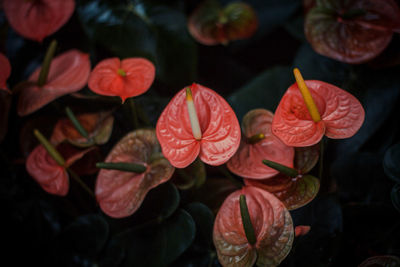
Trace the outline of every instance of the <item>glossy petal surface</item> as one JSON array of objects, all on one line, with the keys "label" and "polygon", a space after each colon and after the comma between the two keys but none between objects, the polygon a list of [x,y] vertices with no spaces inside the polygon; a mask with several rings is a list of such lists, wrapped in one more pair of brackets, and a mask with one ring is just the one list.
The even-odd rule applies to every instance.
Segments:
[{"label": "glossy petal surface", "polygon": [[[257,266],[277,266],[287,255],[291,248],[294,236],[293,224],[289,213],[282,203],[270,193],[255,187],[244,187],[243,189],[236,191],[227,197],[220,209],[215,220],[213,238],[218,255],[218,259],[223,266],[235,266],[240,267],[253,266],[257,259]],[[255,233],[257,241],[253,247],[249,244],[244,233],[239,204],[239,198],[241,194],[245,195],[250,216]]]},{"label": "glossy petal surface", "polygon": [[36,0],[32,1],[20,0],[4,0],[3,5],[6,16],[13,29],[26,38],[41,42],[45,37],[55,32],[67,22],[72,15],[75,7],[75,0]]},{"label": "glossy petal surface", "polygon": [[9,91],[7,87],[7,80],[9,77],[11,73],[11,67],[10,63],[8,59],[4,54],[0,53],[0,89],[5,89],[3,90]]},{"label": "glossy petal surface", "polygon": [[319,142],[324,134],[328,137],[336,139],[347,138],[353,136],[359,129],[364,121],[365,113],[363,108],[358,100],[353,96],[347,92],[333,85],[321,81],[309,80],[306,83],[316,104],[321,116],[321,121],[315,122],[312,120],[296,83],[290,86],[282,98],[276,111],[272,124],[272,132],[286,144],[290,146],[310,146]]},{"label": "glossy petal surface", "polygon": [[[315,51],[323,55],[343,62],[356,64],[365,62],[375,57],[383,51],[392,39],[393,30],[400,30],[400,10],[394,0],[356,0],[344,1],[328,0],[319,2],[316,7],[309,12],[305,21],[305,33],[308,40],[312,45]],[[363,11],[358,16],[354,13],[358,11]]]},{"label": "glossy petal surface", "polygon": [[161,145],[163,153],[168,160],[176,167],[183,168],[187,166],[199,156],[204,163],[211,165],[221,165],[230,159],[239,147],[240,141],[240,127],[235,114],[230,106],[222,97],[212,90],[198,84],[193,84],[191,87],[194,103],[199,121],[202,134],[202,140],[196,140],[193,135],[190,123],[186,101],[186,97],[185,88],[177,93],[164,110],[158,120],[156,130],[158,139]]},{"label": "glossy petal surface", "polygon": [[219,5],[212,1],[205,1],[190,15],[188,22],[188,28],[190,33],[196,40],[202,44],[207,45],[225,44],[233,40],[245,39],[251,37],[255,32],[258,26],[258,21],[256,13],[251,6],[243,2],[236,2],[228,4],[225,8],[221,8]]},{"label": "glossy petal surface", "polygon": [[29,78],[32,83],[26,85],[21,91],[18,103],[18,114],[21,116],[27,115],[37,110],[61,96],[75,92],[81,89],[86,85],[90,72],[90,64],[89,55],[76,50],[70,50],[52,59],[51,65],[47,79],[47,82],[41,87],[36,85],[40,72],[41,68],[36,69]]},{"label": "glossy petal surface", "polygon": [[[47,192],[51,194],[63,196],[67,195],[69,188],[69,176],[65,168],[57,164],[57,163],[50,155],[42,145],[38,145],[28,156],[26,163],[26,168],[28,172],[39,185]],[[87,153],[94,148],[90,148],[85,150],[79,150],[68,144],[62,144],[56,147],[56,148],[65,159],[66,161],[66,167],[68,167],[80,159]]]},{"label": "glossy petal surface", "polygon": [[293,210],[304,206],[313,200],[319,192],[320,184],[319,180],[311,175],[307,175],[296,177],[296,179],[293,179],[282,174],[276,176],[269,179],[258,180],[250,179],[245,179],[245,184],[251,186],[257,187],[267,191],[273,194],[282,201],[288,210]]},{"label": "glossy petal surface", "polygon": [[[109,58],[111,59],[106,59],[97,64],[90,76],[88,84],[90,89],[100,95],[115,96],[119,96],[124,102],[126,98],[140,95],[147,91],[153,83],[155,76],[155,67],[149,60],[142,58],[129,58],[121,61],[117,58]],[[125,74],[123,75],[117,73],[122,70]]]},{"label": "glossy petal surface", "polygon": [[[277,174],[279,172],[263,164],[261,160],[266,159],[282,164],[286,166],[293,167],[294,149],[283,144],[271,131],[271,124],[273,116],[273,113],[264,109],[256,109],[248,112],[244,117],[242,123],[242,129],[243,133],[240,147],[233,157],[226,163],[229,170],[239,176],[246,178],[253,178],[257,179],[268,178]],[[254,144],[249,143],[247,139],[259,133],[264,133],[265,138]]]},{"label": "glossy petal surface", "polygon": [[131,172],[126,172],[115,170],[109,170],[103,169],[99,172],[96,183],[95,194],[102,210],[108,215],[115,218],[120,218],[129,216],[135,212],[140,206],[146,195],[149,190],[170,179],[174,171],[173,167],[161,154],[161,149],[158,143],[154,130],[141,129],[130,133],[118,142],[106,158],[105,162],[124,162],[142,164],[146,166],[147,170],[143,173],[139,174]]},{"label": "glossy petal surface", "polygon": [[72,122],[67,118],[59,120],[55,126],[51,138],[51,142],[57,144],[62,142],[65,140],[74,145],[85,147],[94,144],[103,144],[107,142],[110,138],[113,126],[114,119],[109,112],[100,112],[98,113],[87,113],[76,116],[81,125],[85,128],[89,135],[89,140],[82,136],[76,129]]}]

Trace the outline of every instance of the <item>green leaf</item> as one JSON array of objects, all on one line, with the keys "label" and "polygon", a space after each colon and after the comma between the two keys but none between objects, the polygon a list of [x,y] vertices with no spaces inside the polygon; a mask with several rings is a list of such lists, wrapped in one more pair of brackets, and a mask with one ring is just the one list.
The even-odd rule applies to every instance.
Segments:
[{"label": "green leaf", "polygon": [[400,212],[400,184],[396,184],[393,188],[391,192],[391,197],[393,206]]},{"label": "green leaf", "polygon": [[229,96],[227,100],[234,110],[238,118],[240,119],[250,110],[258,108],[264,108],[274,112],[279,103],[282,96],[287,89],[294,81],[291,69],[287,67],[275,67],[265,71],[247,84]]},{"label": "green leaf", "polygon": [[177,258],[188,248],[194,239],[196,230],[194,221],[190,215],[185,211],[181,209],[166,221],[159,225],[151,228],[143,229],[136,232],[134,228],[126,231],[115,236],[116,240],[125,248],[125,253],[126,257],[122,265],[123,266],[147,266],[151,267],[166,266]]},{"label": "green leaf", "polygon": [[383,163],[383,167],[386,174],[390,178],[394,181],[398,183],[400,183],[400,143],[398,143],[387,150],[384,156]]},{"label": "green leaf", "polygon": [[189,84],[195,80],[197,69],[197,52],[195,44],[189,35],[186,26],[186,16],[179,10],[149,2],[140,1],[140,0],[126,2],[122,1],[115,2],[100,0],[94,1],[86,0],[78,7],[78,13],[84,29],[90,38],[107,48],[117,56],[121,58],[132,57],[145,57],[152,61],[156,66],[158,78],[168,85],[182,87]]},{"label": "green leaf", "polygon": [[214,221],[214,216],[211,210],[205,205],[199,202],[194,202],[189,204],[184,208],[192,217],[195,223],[196,227],[196,237],[194,243],[200,246],[204,249],[208,251],[212,244],[212,237]]}]

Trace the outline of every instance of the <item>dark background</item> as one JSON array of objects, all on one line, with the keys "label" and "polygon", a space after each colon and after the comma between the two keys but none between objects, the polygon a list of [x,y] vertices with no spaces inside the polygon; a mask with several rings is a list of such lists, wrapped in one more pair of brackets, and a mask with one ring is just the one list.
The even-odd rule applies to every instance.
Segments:
[{"label": "dark background", "polygon": [[[92,67],[103,58],[142,56],[154,61],[158,72],[156,81],[148,92],[135,99],[148,115],[154,127],[160,112],[176,92],[192,82],[197,82],[213,89],[226,98],[240,119],[252,108],[266,108],[274,111],[283,93],[295,81],[291,74],[294,66],[299,67],[305,79],[323,80],[345,89],[360,99],[366,112],[365,124],[354,137],[344,140],[326,140],[326,151],[320,191],[316,199],[306,206],[291,212],[295,225],[311,225],[311,232],[295,240],[292,250],[281,266],[356,266],[368,257],[387,254],[400,256],[400,218],[399,214],[400,150],[399,114],[400,76],[400,34],[394,34],[392,42],[382,55],[371,62],[359,65],[349,65],[316,54],[306,40],[303,32],[304,14],[300,0],[254,0],[246,1],[254,7],[259,19],[259,28],[253,37],[247,40],[235,41],[227,45],[205,46],[198,43],[189,35],[186,26],[186,18],[200,2],[195,0],[147,1],[77,1],[76,10],[67,24],[41,44],[22,38],[9,27],[0,9],[0,51],[6,54],[12,64],[12,74],[8,81],[10,88],[26,78],[40,63],[51,39],[58,39],[58,54],[75,47],[90,54]],[[68,105],[83,112],[115,108],[115,123],[111,140],[100,148],[103,157],[118,140],[132,129],[127,108],[114,99],[99,98],[95,101],[65,96],[35,113],[21,118],[16,113],[17,97],[13,96],[7,122],[6,112],[1,111],[2,131],[6,134],[0,146],[0,196],[3,248],[0,266],[17,266],[24,263],[59,266],[218,266],[211,240],[213,217],[212,213],[233,187],[217,168],[207,167],[207,182],[202,188],[195,190],[179,190],[170,182],[151,191],[139,211],[128,218],[119,220],[111,219],[101,212],[94,201],[72,181],[70,192],[66,198],[53,196],[44,192],[25,171],[25,157],[37,143],[30,132],[36,127],[48,136],[57,119],[64,116],[62,107]],[[142,11],[147,20],[125,10],[129,3]],[[88,185],[93,187],[96,175],[82,177]],[[161,224],[147,224],[161,215],[164,219]],[[85,87],[81,93],[89,96],[94,95]],[[107,12],[107,22],[99,20]]]}]

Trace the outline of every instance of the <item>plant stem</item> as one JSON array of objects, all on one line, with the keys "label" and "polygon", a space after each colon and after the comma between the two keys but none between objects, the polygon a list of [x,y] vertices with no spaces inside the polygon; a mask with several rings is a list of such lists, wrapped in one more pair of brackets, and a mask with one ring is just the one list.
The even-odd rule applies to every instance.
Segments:
[{"label": "plant stem", "polygon": [[134,101],[133,97],[129,97],[131,98],[128,98],[128,102],[131,112],[133,120],[133,125],[134,129],[135,129],[139,128],[139,124],[138,119],[136,106]]},{"label": "plant stem", "polygon": [[219,171],[235,185],[239,188],[242,188],[243,187],[243,183],[238,180],[232,176],[228,170],[224,167],[223,166],[219,166],[217,167]]},{"label": "plant stem", "polygon": [[323,165],[324,151],[325,147],[324,146],[324,139],[325,138],[321,139],[320,144],[320,151],[319,162],[318,175],[320,180],[322,180],[323,172]]},{"label": "plant stem", "polygon": [[94,198],[95,198],[95,194],[93,192],[80,178],[72,169],[68,168],[66,168],[66,169],[70,175],[84,190],[90,195]]}]

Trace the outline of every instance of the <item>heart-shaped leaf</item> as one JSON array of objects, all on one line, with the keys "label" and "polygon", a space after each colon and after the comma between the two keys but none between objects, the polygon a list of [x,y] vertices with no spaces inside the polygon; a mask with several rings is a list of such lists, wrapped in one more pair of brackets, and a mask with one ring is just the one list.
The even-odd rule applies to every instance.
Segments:
[{"label": "heart-shaped leaf", "polygon": [[391,197],[393,206],[400,212],[400,184],[396,184],[393,188],[391,192]]},{"label": "heart-shaped leaf", "polygon": [[386,175],[394,181],[398,183],[400,183],[400,143],[389,148],[386,152],[383,161],[383,165]]},{"label": "heart-shaped leaf", "polygon": [[394,266],[400,266],[400,258],[396,257],[398,256],[385,255],[383,256],[377,256],[371,257],[362,262],[359,266],[360,267],[376,267],[383,266],[381,267]]}]

